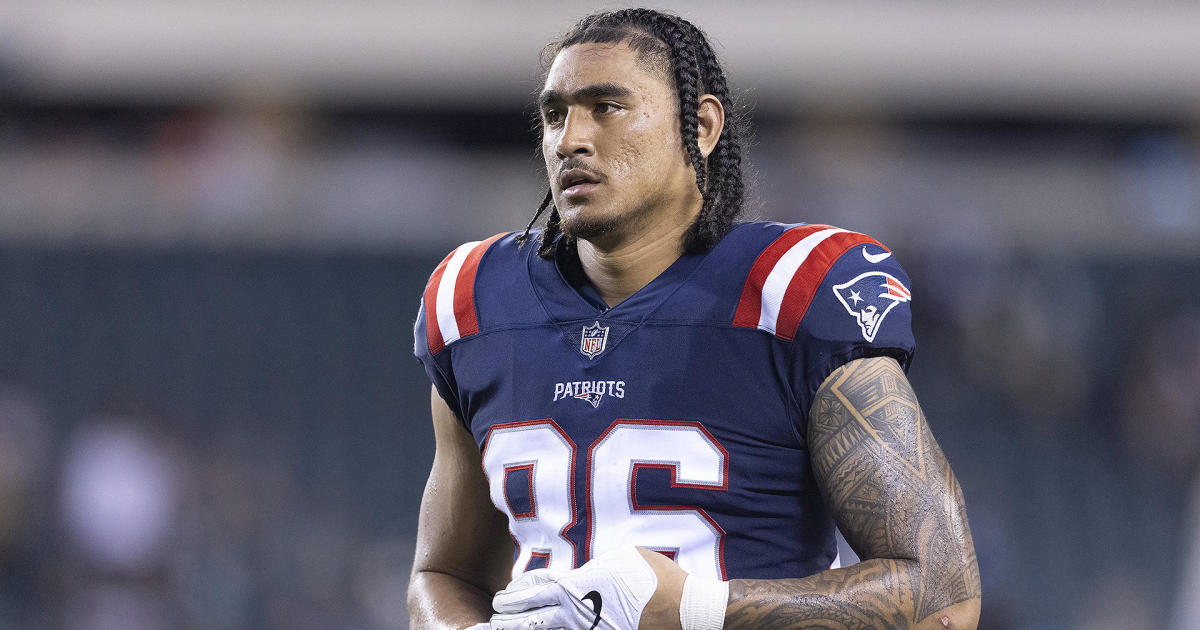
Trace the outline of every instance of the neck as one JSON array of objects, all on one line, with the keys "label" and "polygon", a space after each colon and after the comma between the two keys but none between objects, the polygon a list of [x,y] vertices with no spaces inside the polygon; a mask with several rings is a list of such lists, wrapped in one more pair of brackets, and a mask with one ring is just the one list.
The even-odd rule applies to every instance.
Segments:
[{"label": "neck", "polygon": [[680,220],[656,222],[628,236],[612,235],[606,238],[578,241],[579,260],[588,279],[596,286],[605,302],[611,307],[621,302],[646,285],[669,267],[683,254],[682,236],[698,215],[699,207],[690,217]]}]

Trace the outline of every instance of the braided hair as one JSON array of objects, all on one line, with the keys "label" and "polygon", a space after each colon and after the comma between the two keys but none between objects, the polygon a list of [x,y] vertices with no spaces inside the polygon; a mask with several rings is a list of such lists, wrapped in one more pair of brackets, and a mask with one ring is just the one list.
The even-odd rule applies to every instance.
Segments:
[{"label": "braided hair", "polygon": [[[682,17],[649,9],[635,8],[593,14],[584,18],[562,37],[546,46],[541,57],[544,76],[556,55],[569,46],[586,43],[624,43],[636,53],[641,61],[671,77],[678,97],[682,147],[696,173],[696,185],[704,200],[698,218],[683,235],[683,250],[687,255],[708,252],[728,233],[743,210],[745,191],[743,176],[741,139],[744,123],[732,100],[720,62],[703,32]],[[706,161],[698,146],[698,98],[705,93],[712,94],[725,106],[725,123],[717,143]],[[538,254],[544,258],[552,257],[561,232],[559,211],[554,207],[552,193],[549,189],[520,240],[528,238],[530,230],[548,207],[551,211],[540,240]]]}]

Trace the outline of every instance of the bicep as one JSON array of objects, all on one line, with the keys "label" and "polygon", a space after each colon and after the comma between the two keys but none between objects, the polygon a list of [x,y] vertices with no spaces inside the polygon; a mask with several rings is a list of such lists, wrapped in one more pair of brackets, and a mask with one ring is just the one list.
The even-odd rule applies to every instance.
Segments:
[{"label": "bicep", "polygon": [[423,494],[415,553],[414,574],[424,571],[448,574],[473,585],[490,594],[503,587],[509,581],[513,552],[512,541],[508,534],[506,519],[491,503],[487,481],[482,470],[480,454],[474,440],[435,390],[431,389],[431,403],[436,447],[433,465]]},{"label": "bicep", "polygon": [[885,558],[915,560],[961,588],[978,588],[978,574],[962,494],[955,476],[932,435],[907,377],[892,358],[878,357],[852,361],[832,372],[817,392],[809,413],[807,433],[811,462],[819,487],[844,536],[862,559]]}]

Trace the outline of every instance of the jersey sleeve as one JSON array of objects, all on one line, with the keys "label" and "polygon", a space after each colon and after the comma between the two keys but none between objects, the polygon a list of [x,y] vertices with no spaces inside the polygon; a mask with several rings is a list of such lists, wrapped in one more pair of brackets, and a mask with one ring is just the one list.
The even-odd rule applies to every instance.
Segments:
[{"label": "jersey sleeve", "polygon": [[801,416],[806,416],[815,392],[833,370],[854,359],[875,356],[893,356],[907,371],[915,345],[911,330],[911,284],[892,252],[870,236],[826,225],[811,224],[789,228],[761,251],[750,270],[733,322],[735,326],[751,327],[771,333],[785,342],[786,368]]},{"label": "jersey sleeve", "polygon": [[865,357],[890,356],[907,372],[915,349],[915,340],[912,332],[911,281],[892,253],[876,241],[853,246],[840,255],[829,268],[816,291],[798,328],[795,360],[799,361],[795,389],[807,409],[815,392],[832,372],[849,361]]},{"label": "jersey sleeve", "polygon": [[445,352],[443,356],[436,356],[430,347],[428,322],[429,312],[426,308],[424,299],[422,299],[414,327],[414,354],[423,367],[427,376],[440,396],[461,421],[462,415],[461,407],[457,394],[457,386],[453,379],[453,371],[450,364],[450,354]]},{"label": "jersey sleeve", "polygon": [[459,419],[466,424],[463,401],[454,375],[452,345],[479,332],[478,308],[475,298],[475,283],[482,258],[491,246],[505,234],[501,233],[485,240],[464,243],[444,258],[431,275],[424,290],[414,329],[414,355],[422,364],[428,377],[440,395]]}]

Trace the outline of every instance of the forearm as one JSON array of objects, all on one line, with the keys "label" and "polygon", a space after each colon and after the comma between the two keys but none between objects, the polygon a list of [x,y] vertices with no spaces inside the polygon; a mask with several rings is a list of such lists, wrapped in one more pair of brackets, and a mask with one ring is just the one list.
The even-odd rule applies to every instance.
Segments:
[{"label": "forearm", "polygon": [[848,629],[909,628],[954,629],[977,627],[980,595],[964,582],[957,587],[940,580],[928,580],[941,583],[935,588],[928,584],[921,564],[914,560],[872,559],[845,568],[829,570],[805,578],[768,580],[739,579],[730,581],[730,598],[725,621],[725,629],[755,628],[760,629],[840,628]]},{"label": "forearm", "polygon": [[461,629],[476,623],[486,622],[492,614],[491,598],[493,594],[452,575],[435,571],[418,571],[413,574],[408,591],[408,603],[411,627],[425,629]]}]

